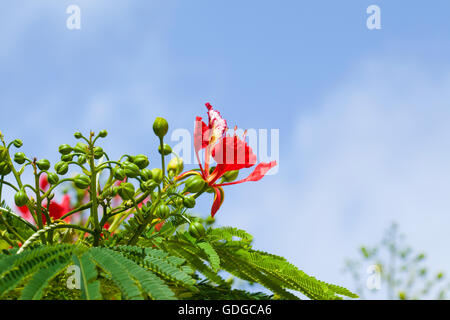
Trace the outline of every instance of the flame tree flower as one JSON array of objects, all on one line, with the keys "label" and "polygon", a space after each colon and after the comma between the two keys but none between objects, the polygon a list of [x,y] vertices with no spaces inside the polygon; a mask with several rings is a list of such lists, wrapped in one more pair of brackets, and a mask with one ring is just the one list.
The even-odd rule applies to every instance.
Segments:
[{"label": "flame tree flower", "polygon": [[[236,136],[236,126],[233,135],[225,135],[228,128],[226,120],[208,103],[206,103],[208,118],[208,126],[201,117],[196,117],[194,131],[194,147],[200,170],[192,170],[182,173],[174,179],[178,181],[193,175],[200,177],[204,181],[205,185],[202,191],[209,187],[214,191],[214,199],[211,211],[212,218],[216,214],[223,202],[224,196],[223,186],[237,184],[249,181],[258,181],[272,168],[278,164],[275,160],[268,163],[262,162],[258,164],[250,175],[243,179],[237,181],[217,182],[221,178],[225,178],[225,175],[233,173],[245,168],[253,167],[257,163],[257,158],[245,140],[246,133],[241,137]],[[199,153],[204,149],[204,165],[202,166]],[[210,168],[211,159],[214,159],[216,166]]]}]

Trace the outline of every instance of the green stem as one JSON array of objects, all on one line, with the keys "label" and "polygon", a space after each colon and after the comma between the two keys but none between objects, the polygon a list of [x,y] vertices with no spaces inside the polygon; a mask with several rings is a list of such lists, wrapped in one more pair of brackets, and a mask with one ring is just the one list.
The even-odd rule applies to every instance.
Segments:
[{"label": "green stem", "polygon": [[167,185],[166,184],[165,177],[165,164],[164,147],[163,139],[161,136],[160,140],[161,156],[162,167],[163,179],[163,186]]},{"label": "green stem", "polygon": [[19,191],[19,189],[15,187],[15,186],[8,182],[4,180],[3,181],[4,177],[3,175],[2,177],[0,187],[0,203],[1,201],[1,196],[3,184],[7,185],[13,189],[17,192]]},{"label": "green stem", "polygon": [[91,201],[83,205],[76,208],[62,216],[59,220],[63,220],[67,217],[73,214],[89,208],[90,208],[92,203]]},{"label": "green stem", "polygon": [[92,140],[93,133],[91,132],[89,143],[90,154],[89,155],[89,162],[91,173],[90,197],[92,202],[91,209],[91,213],[90,218],[93,222],[95,232],[94,233],[94,241],[93,246],[98,246],[99,245],[101,229],[100,229],[98,217],[98,209],[97,188],[96,181],[97,175],[97,171],[95,166],[94,153],[94,146]]}]

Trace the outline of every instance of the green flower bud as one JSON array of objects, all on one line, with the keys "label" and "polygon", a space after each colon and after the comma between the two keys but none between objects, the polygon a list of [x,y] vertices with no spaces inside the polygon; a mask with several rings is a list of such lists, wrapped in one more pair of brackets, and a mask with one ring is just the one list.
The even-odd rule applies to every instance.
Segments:
[{"label": "green flower bud", "polygon": [[170,208],[165,204],[159,204],[155,211],[155,216],[161,219],[165,219],[169,217],[170,215]]},{"label": "green flower bud", "polygon": [[126,177],[125,170],[119,167],[118,167],[113,170],[113,175],[116,180],[118,180],[123,181],[125,178]]},{"label": "green flower bud", "polygon": [[2,162],[6,160],[8,156],[8,149],[2,146],[0,148],[0,162]]},{"label": "green flower bud", "polygon": [[111,189],[111,195],[114,197],[118,194],[119,188],[118,186],[113,186]]},{"label": "green flower bud", "polygon": [[158,185],[155,181],[151,180],[149,180],[142,182],[140,185],[140,189],[145,192],[154,190]]},{"label": "green flower bud", "polygon": [[66,174],[69,170],[69,166],[66,162],[62,161],[55,163],[55,170],[57,174],[62,175]]},{"label": "green flower bud", "polygon": [[75,186],[80,189],[87,189],[89,186],[91,182],[90,178],[87,176],[82,174],[78,174],[74,179]]},{"label": "green flower bud", "polygon": [[141,154],[139,155],[135,155],[137,156],[133,157],[132,162],[138,166],[140,168],[138,169],[143,169],[147,167],[149,165],[149,161],[147,156]]},{"label": "green flower bud", "polygon": [[192,196],[185,196],[183,200],[183,205],[187,208],[191,208],[195,207],[196,201],[194,197]]},{"label": "green flower bud", "polygon": [[169,162],[167,167],[167,171],[171,176],[175,176],[181,173],[184,168],[184,166],[182,158],[177,157],[173,157]]},{"label": "green flower bud", "polygon": [[100,147],[94,147],[93,154],[95,159],[99,159],[103,156],[103,152],[104,153],[102,148]]},{"label": "green flower bud", "polygon": [[163,178],[163,174],[162,170],[158,168],[155,168],[151,170],[152,174],[152,179],[158,184],[160,184]]},{"label": "green flower bud", "polygon": [[46,159],[42,159],[38,161],[37,160],[36,164],[39,169],[43,171],[45,171],[49,169],[50,167],[50,162]]},{"label": "green flower bud", "polygon": [[86,153],[88,149],[88,146],[86,144],[79,142],[78,142],[73,149],[74,152],[79,153]]},{"label": "green flower bud", "polygon": [[199,222],[192,222],[189,227],[189,234],[193,237],[199,239],[203,237],[205,235],[206,231],[203,225]]},{"label": "green flower bud", "polygon": [[149,169],[142,169],[140,173],[141,173],[141,176],[142,180],[146,181],[152,179],[152,171]]},{"label": "green flower bud", "polygon": [[77,164],[78,163],[81,165],[85,164],[87,162],[87,158],[85,154],[81,154],[83,155],[79,155],[77,160]]},{"label": "green flower bud", "polygon": [[23,142],[21,140],[17,139],[13,141],[13,143],[16,148],[20,148],[23,144]]},{"label": "green flower bud", "polygon": [[48,182],[52,185],[56,185],[54,184],[58,183],[59,179],[58,175],[54,173],[49,173],[47,174],[47,178]]},{"label": "green flower bud", "polygon": [[74,155],[72,154],[65,154],[67,155],[62,155],[61,158],[61,160],[65,162],[69,162],[73,160]]},{"label": "green flower bud", "polygon": [[239,170],[232,170],[234,171],[229,171],[224,174],[223,175],[222,177],[224,182],[231,182],[237,179],[239,172]]},{"label": "green flower bud", "polygon": [[4,176],[8,175],[11,171],[12,170],[8,162],[0,162],[0,175],[4,175]]},{"label": "green flower bud", "polygon": [[106,130],[102,130],[100,131],[98,136],[102,138],[105,138],[107,135],[108,134]]},{"label": "green flower bud", "polygon": [[71,146],[67,144],[63,144],[59,146],[59,151],[62,155],[66,155],[72,152],[72,150],[73,150]]},{"label": "green flower bud", "polygon": [[209,225],[213,225],[211,224],[215,223],[215,218],[210,216],[209,215],[206,219],[206,224]]},{"label": "green flower bud", "polygon": [[126,182],[128,183],[121,183],[119,187],[118,192],[119,196],[124,200],[130,200],[134,197],[135,191],[134,185],[130,183]]},{"label": "green flower bud", "polygon": [[140,171],[139,167],[136,164],[126,161],[122,163],[125,171],[126,176],[130,178],[135,178],[139,176],[140,175]]},{"label": "green flower bud", "polygon": [[29,200],[27,195],[25,191],[23,189],[16,193],[14,197],[15,203],[18,207],[21,207],[27,204]]},{"label": "green flower bud", "polygon": [[[170,154],[172,153],[172,149],[169,144],[164,143],[163,146],[164,154],[165,156]],[[161,147],[161,145],[159,145],[158,150],[159,153],[162,154]]]},{"label": "green flower bud", "polygon": [[77,140],[78,139],[82,138],[82,134],[80,132],[76,132],[75,134],[74,132],[74,136]]},{"label": "green flower bud", "polygon": [[23,164],[26,160],[26,157],[24,153],[20,152],[19,152],[14,155],[14,161],[19,164]]},{"label": "green flower bud", "polygon": [[153,130],[156,136],[157,136],[161,139],[167,134],[168,130],[168,123],[164,118],[158,117],[157,117],[154,122],[153,126]]},{"label": "green flower bud", "polygon": [[192,193],[196,193],[201,191],[204,187],[205,186],[205,182],[202,177],[201,177],[197,175],[193,175],[188,178],[185,183],[185,191]]}]

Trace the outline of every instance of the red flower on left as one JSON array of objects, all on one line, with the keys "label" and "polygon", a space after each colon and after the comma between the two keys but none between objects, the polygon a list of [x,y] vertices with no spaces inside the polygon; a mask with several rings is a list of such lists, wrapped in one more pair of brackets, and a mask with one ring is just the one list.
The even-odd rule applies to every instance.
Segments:
[{"label": "red flower on left", "polygon": [[[69,194],[65,194],[62,199],[60,203],[52,200],[48,206],[49,216],[54,220],[59,219],[65,214],[74,209],[71,205],[71,199]],[[30,220],[32,218],[27,206],[24,206],[16,208],[19,210],[21,216],[25,219]],[[47,176],[42,176],[40,180],[40,188],[44,190],[47,189],[48,185]],[[42,220],[45,225],[47,223],[45,215],[42,215]],[[68,222],[70,221],[71,217],[67,217],[69,218],[63,219]],[[43,208],[47,208],[47,204],[45,204]]]}]

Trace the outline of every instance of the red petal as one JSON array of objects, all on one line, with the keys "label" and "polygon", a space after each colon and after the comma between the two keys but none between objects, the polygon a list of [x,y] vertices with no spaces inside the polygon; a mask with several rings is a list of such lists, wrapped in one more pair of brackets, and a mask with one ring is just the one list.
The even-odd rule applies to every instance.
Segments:
[{"label": "red petal", "polygon": [[207,125],[203,122],[201,117],[196,117],[194,128],[194,147],[196,152],[204,148],[208,145],[209,141],[209,129]]},{"label": "red petal", "polygon": [[208,110],[208,114],[209,122],[208,126],[211,131],[209,136],[208,137],[208,141],[211,141],[216,142],[221,138],[223,137],[227,129],[227,123],[226,121],[217,110],[214,110],[210,103],[205,104]]},{"label": "red petal", "polygon": [[48,182],[47,175],[43,174],[44,175],[41,175],[39,183],[40,184],[40,188],[44,190],[48,187],[49,183]]},{"label": "red petal", "polygon": [[30,222],[34,223],[34,220],[32,218],[30,211],[29,212],[27,205],[19,207],[17,206],[15,207],[19,210],[20,214],[21,217]]},{"label": "red petal", "polygon": [[155,230],[159,232],[165,223],[164,219],[163,221],[162,221],[159,223],[155,225]]},{"label": "red petal", "polygon": [[220,187],[213,187],[214,191],[214,200],[211,211],[211,217],[215,217],[214,216],[221,206],[223,202],[224,198],[224,192],[222,188]]},{"label": "red petal", "polygon": [[213,157],[217,163],[215,174],[214,182],[222,176],[226,172],[234,170],[238,170],[251,167],[256,163],[257,158],[256,156],[246,142],[246,141],[235,136],[233,137],[225,137],[216,144],[212,152]]},{"label": "red petal", "polygon": [[273,161],[269,163],[262,163],[258,164],[252,173],[246,178],[241,180],[217,185],[218,186],[223,186],[236,184],[245,182],[250,181],[257,181],[263,178],[270,169],[277,165],[277,161]]}]

